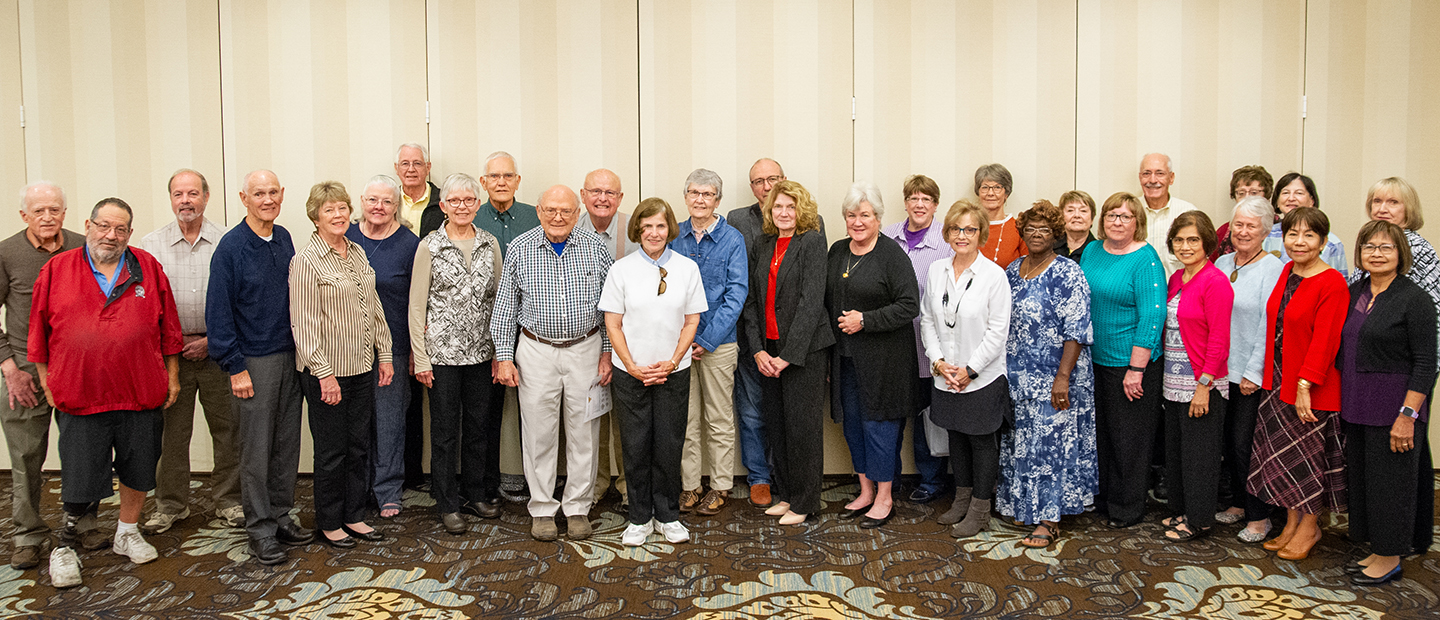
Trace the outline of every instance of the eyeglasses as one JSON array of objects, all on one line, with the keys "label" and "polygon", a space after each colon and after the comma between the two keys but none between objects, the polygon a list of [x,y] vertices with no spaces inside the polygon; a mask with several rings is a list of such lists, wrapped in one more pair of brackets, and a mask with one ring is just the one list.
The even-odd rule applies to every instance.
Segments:
[{"label": "eyeglasses", "polygon": [[550,207],[538,209],[539,213],[548,219],[553,219],[562,216],[568,216],[575,212],[573,209]]},{"label": "eyeglasses", "polygon": [[451,208],[470,207],[474,207],[478,201],[473,196],[468,198],[452,198],[444,200]]},{"label": "eyeglasses", "polygon": [[693,199],[714,200],[718,195],[718,193],[711,191],[701,191],[692,189],[686,191],[686,196]]},{"label": "eyeglasses", "polygon": [[394,200],[389,198],[384,198],[373,196],[362,197],[362,202],[367,206],[375,206],[381,204],[390,205],[394,205]]},{"label": "eyeglasses", "polygon": [[1105,221],[1110,222],[1128,222],[1136,218],[1134,215],[1119,213],[1109,213],[1104,216]]},{"label": "eyeglasses", "polygon": [[962,228],[958,227],[951,227],[949,230],[950,233],[957,233],[966,237],[973,237],[977,235],[980,229],[977,227],[966,227]]},{"label": "eyeglasses", "polygon": [[667,289],[665,278],[668,274],[665,268],[659,267],[660,278],[657,295],[663,295]]},{"label": "eyeglasses", "polygon": [[1041,234],[1050,234],[1053,230],[1049,227],[1039,227],[1027,226],[1021,230],[1024,235]]},{"label": "eyeglasses", "polygon": [[1171,239],[1172,244],[1177,247],[1203,246],[1203,240],[1199,237],[1176,237]]},{"label": "eyeglasses", "polygon": [[906,199],[906,204],[935,204],[935,201],[929,195],[921,195],[919,196],[912,196]]},{"label": "eyeglasses", "polygon": [[94,220],[89,220],[101,237],[108,235],[111,231],[115,232],[117,236],[122,237],[128,236],[132,231],[131,227],[124,225],[112,226],[107,224],[101,223]]},{"label": "eyeglasses", "polygon": [[401,161],[396,164],[400,169],[416,169],[423,168],[427,162],[421,161]]},{"label": "eyeglasses", "polygon": [[483,176],[492,182],[497,182],[501,180],[512,181],[518,177],[518,174],[514,173],[491,173]]},{"label": "eyeglasses", "polygon": [[621,194],[620,192],[606,189],[591,189],[585,188],[582,190],[593,196],[609,198],[610,199],[617,199]]},{"label": "eyeglasses", "polygon": [[976,194],[985,194],[1002,193],[1004,190],[1003,186],[997,185],[981,185]]},{"label": "eyeglasses", "polygon": [[759,178],[757,178],[750,181],[751,186],[756,187],[767,184],[774,184],[784,180],[784,176],[775,175]]},{"label": "eyeglasses", "polygon": [[1396,251],[1396,246],[1392,244],[1365,244],[1360,247],[1362,253],[1369,254],[1377,254],[1383,256],[1388,256],[1393,255]]}]

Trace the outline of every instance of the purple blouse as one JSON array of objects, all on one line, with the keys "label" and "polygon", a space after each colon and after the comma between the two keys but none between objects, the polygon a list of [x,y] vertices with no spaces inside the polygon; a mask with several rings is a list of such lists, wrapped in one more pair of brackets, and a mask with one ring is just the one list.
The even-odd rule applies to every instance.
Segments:
[{"label": "purple blouse", "polygon": [[[1369,306],[1372,294],[1367,287],[1349,313],[1342,331],[1343,364],[1340,369],[1342,382],[1341,419],[1348,423],[1370,426],[1389,426],[1393,424],[1404,401],[1408,388],[1409,376],[1404,374],[1371,372],[1361,373],[1356,368],[1360,331],[1370,312]],[[1420,421],[1428,420],[1428,401],[1419,409]]]}]

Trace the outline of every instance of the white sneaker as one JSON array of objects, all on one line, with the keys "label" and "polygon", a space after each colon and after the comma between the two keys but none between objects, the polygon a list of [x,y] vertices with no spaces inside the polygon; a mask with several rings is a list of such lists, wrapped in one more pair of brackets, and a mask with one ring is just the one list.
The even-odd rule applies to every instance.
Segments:
[{"label": "white sneaker", "polygon": [[242,507],[238,505],[218,510],[216,514],[228,527],[235,528],[243,527],[245,522],[245,515]]},{"label": "white sneaker", "polygon": [[143,531],[153,534],[158,534],[169,530],[178,522],[189,517],[191,513],[188,506],[179,513],[173,514],[162,512],[159,510],[154,511],[146,522],[141,526]]},{"label": "white sneaker", "polygon": [[113,549],[118,554],[126,556],[135,564],[143,564],[157,559],[158,553],[154,546],[147,542],[138,531],[133,531],[122,534],[118,532],[113,542]]},{"label": "white sneaker", "polygon": [[51,552],[49,566],[49,570],[52,583],[56,588],[67,588],[80,585],[82,581],[80,573],[81,563],[74,551],[68,547],[58,547]]},{"label": "white sneaker", "polygon": [[654,528],[652,524],[648,522],[644,524],[631,524],[627,527],[622,536],[622,545],[632,547],[643,546],[650,535],[654,533]]},{"label": "white sneaker", "polygon": [[677,520],[672,522],[660,524],[660,529],[669,543],[676,544],[688,542],[690,539],[690,532],[684,525]]}]

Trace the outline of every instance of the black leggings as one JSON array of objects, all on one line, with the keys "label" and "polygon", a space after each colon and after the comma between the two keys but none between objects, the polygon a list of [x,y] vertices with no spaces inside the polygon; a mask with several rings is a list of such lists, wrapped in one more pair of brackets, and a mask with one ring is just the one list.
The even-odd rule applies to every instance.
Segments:
[{"label": "black leggings", "polygon": [[998,431],[980,435],[971,435],[952,430],[948,432],[950,459],[956,488],[972,488],[972,498],[986,500],[993,499],[998,477],[999,458]]}]

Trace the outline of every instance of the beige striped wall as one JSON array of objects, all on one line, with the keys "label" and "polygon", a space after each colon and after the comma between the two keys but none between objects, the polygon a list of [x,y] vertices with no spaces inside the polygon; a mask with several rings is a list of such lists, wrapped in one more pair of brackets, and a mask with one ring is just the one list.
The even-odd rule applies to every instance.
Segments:
[{"label": "beige striped wall", "polygon": [[[1314,175],[1337,234],[1348,241],[1363,222],[1363,192],[1378,177],[1404,175],[1433,203],[1440,193],[1440,125],[1440,80],[1435,80],[1440,4],[1423,0],[842,0],[737,0],[722,2],[659,0],[112,0],[0,0],[0,184],[10,192],[0,230],[18,230],[14,191],[42,177],[63,184],[71,199],[68,227],[79,229],[90,205],[103,196],[120,195],[137,208],[136,229],[145,233],[170,219],[164,181],[182,165],[208,174],[214,193],[210,217],[233,224],[243,213],[237,194],[241,175],[254,168],[273,168],[289,191],[281,221],[301,238],[311,229],[302,208],[310,184],[332,178],[355,188],[375,173],[390,172],[396,145],[412,140],[430,145],[436,181],[455,171],[477,174],[487,153],[506,149],[520,160],[522,201],[532,202],[552,183],[579,187],[585,171],[613,168],[627,187],[625,209],[647,195],[664,197],[680,210],[683,177],[697,166],[717,170],[727,183],[722,211],[751,202],[745,174],[754,158],[772,156],[818,196],[832,241],[844,235],[837,205],[851,180],[875,180],[898,219],[903,177],[922,172],[938,180],[945,202],[969,196],[974,167],[996,160],[1016,176],[1010,211],[1078,187],[1101,199],[1114,191],[1138,191],[1136,171],[1142,153],[1163,150],[1176,159],[1175,194],[1220,217],[1231,169],[1258,162],[1277,176],[1292,169]],[[827,428],[827,471],[849,468],[837,426]],[[210,466],[202,432],[192,448],[198,470]],[[505,455],[508,470],[519,466],[513,450]],[[1439,225],[1421,231],[1440,242]]]}]

